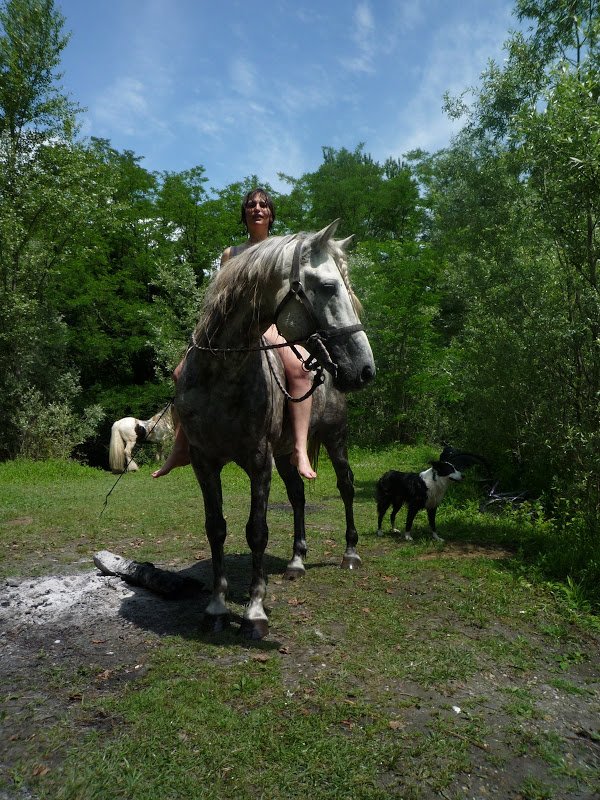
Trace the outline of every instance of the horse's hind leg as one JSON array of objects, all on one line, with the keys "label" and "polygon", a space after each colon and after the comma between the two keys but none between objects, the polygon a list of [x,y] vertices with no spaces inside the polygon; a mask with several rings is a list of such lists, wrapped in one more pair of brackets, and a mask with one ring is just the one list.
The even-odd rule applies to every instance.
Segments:
[{"label": "horse's hind leg", "polygon": [[299,474],[297,468],[290,463],[289,455],[275,457],[275,463],[279,474],[284,482],[289,500],[292,506],[294,518],[294,536],[292,560],[288,564],[283,578],[292,580],[303,577],[305,573],[304,560],[306,556],[307,548],[305,534],[305,494],[304,483]]},{"label": "horse's hind leg", "polygon": [[344,504],[346,521],[346,549],[340,567],[348,569],[355,569],[360,566],[361,560],[357,550],[358,534],[355,525],[353,509],[354,495],[354,476],[349,463],[346,443],[339,441],[332,445],[325,443],[326,448],[335,471],[337,479],[337,486]]},{"label": "horse's hind leg", "polygon": [[206,531],[211,550],[213,575],[213,589],[211,599],[204,613],[203,629],[214,632],[220,632],[229,624],[230,616],[226,605],[227,583],[224,562],[224,544],[226,536],[226,522],[222,512],[222,489],[220,476],[221,466],[216,464],[211,467],[206,465],[195,458],[193,448],[190,448],[190,455],[194,470],[202,491],[204,502]]},{"label": "horse's hind leg", "polygon": [[134,438],[125,440],[126,442],[124,451],[126,472],[133,472],[138,471],[138,467],[136,463],[132,457],[132,452],[137,440]]}]

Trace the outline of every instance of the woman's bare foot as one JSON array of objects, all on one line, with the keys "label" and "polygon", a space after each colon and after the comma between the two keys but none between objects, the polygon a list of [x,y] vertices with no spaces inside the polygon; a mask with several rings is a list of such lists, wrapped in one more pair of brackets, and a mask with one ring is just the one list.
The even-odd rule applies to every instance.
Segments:
[{"label": "woman's bare foot", "polygon": [[313,470],[306,452],[294,451],[290,457],[290,463],[297,467],[299,473],[303,478],[311,480],[316,479],[317,473]]},{"label": "woman's bare foot", "polygon": [[189,449],[180,449],[174,448],[166,460],[162,467],[152,473],[152,478],[158,478],[168,474],[174,468],[186,466],[190,464]]}]

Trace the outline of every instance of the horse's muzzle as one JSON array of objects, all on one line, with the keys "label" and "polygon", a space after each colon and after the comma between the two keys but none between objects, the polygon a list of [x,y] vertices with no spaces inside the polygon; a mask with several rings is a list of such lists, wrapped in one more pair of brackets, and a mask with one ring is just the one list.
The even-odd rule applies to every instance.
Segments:
[{"label": "horse's muzzle", "polygon": [[375,365],[365,364],[360,370],[346,370],[340,367],[337,371],[333,379],[334,385],[340,392],[347,393],[363,389],[375,376]]},{"label": "horse's muzzle", "polygon": [[375,378],[376,371],[374,365],[373,367],[369,365],[365,365],[361,373],[361,380],[363,385],[365,385]]}]

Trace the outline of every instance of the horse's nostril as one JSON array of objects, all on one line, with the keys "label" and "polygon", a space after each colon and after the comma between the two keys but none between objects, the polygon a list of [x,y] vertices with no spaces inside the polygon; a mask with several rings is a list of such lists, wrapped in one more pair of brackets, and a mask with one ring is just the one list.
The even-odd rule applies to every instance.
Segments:
[{"label": "horse's nostril", "polygon": [[375,369],[368,365],[363,368],[361,375],[361,378],[364,383],[371,381],[375,376]]}]

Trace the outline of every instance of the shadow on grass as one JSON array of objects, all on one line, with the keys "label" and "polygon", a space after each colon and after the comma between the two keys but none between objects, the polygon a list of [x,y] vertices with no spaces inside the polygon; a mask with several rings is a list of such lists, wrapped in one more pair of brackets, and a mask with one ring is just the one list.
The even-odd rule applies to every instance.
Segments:
[{"label": "shadow on grass", "polygon": [[[120,616],[135,627],[163,636],[172,636],[201,641],[215,645],[232,644],[269,650],[277,649],[281,646],[280,642],[269,640],[251,640],[241,635],[239,627],[243,619],[239,609],[249,601],[248,590],[251,577],[252,557],[250,553],[225,555],[225,568],[228,584],[227,604],[230,611],[230,625],[220,632],[204,631],[202,625],[205,610],[210,601],[212,582],[212,559],[203,559],[182,570],[171,573],[176,577],[185,579],[188,583],[186,595],[178,599],[168,599],[145,588],[131,585],[132,594],[121,601]],[[270,579],[280,578],[286,570],[288,561],[265,553],[265,569]],[[326,562],[305,564],[306,570],[331,566]],[[195,584],[197,589],[189,588]],[[268,605],[266,611],[269,616]]]}]

